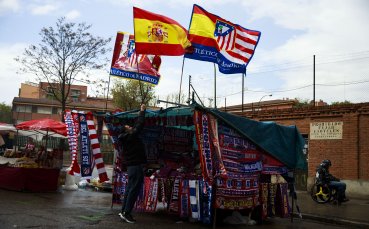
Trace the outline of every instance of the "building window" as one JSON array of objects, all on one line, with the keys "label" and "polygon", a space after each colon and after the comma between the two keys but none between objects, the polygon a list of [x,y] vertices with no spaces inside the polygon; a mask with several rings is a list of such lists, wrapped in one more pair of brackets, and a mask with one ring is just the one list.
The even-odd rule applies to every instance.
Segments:
[{"label": "building window", "polygon": [[79,98],[77,97],[71,97],[71,101],[74,102],[79,102]]},{"label": "building window", "polygon": [[79,102],[80,99],[79,98],[81,94],[81,91],[80,90],[72,89],[71,90],[71,95],[70,93],[71,101],[74,102]]},{"label": "building window", "polygon": [[16,105],[16,112],[32,113],[32,106],[28,105]]},{"label": "building window", "polygon": [[52,114],[52,107],[38,107],[37,109],[37,113],[42,114]]}]

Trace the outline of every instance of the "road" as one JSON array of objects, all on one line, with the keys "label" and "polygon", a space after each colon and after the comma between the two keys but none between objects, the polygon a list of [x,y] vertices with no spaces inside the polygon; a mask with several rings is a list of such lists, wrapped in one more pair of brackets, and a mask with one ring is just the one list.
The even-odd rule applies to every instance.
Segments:
[{"label": "road", "polygon": [[[80,189],[77,191],[61,191],[54,193],[29,193],[0,190],[0,229],[21,228],[90,228],[105,228],[109,229],[120,228],[130,228],[151,229],[155,228],[166,229],[179,229],[183,228],[190,229],[204,229],[212,227],[197,223],[193,223],[185,221],[181,221],[175,216],[162,212],[153,214],[145,213],[134,214],[137,220],[137,224],[128,224],[121,221],[117,214],[120,212],[120,206],[116,205],[111,208],[111,193]],[[307,220],[295,219],[291,224],[290,219],[274,218],[263,223],[263,225],[247,226],[249,228],[255,227],[256,228],[315,228],[322,227],[330,229],[344,227],[330,224],[330,225]],[[244,228],[246,225],[217,225],[217,228]]]}]

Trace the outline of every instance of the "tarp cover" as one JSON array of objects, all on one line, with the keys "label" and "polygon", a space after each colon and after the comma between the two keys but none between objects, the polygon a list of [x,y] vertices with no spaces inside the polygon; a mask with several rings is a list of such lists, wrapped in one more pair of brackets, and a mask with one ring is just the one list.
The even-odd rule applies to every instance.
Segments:
[{"label": "tarp cover", "polygon": [[[187,115],[192,114],[194,109],[199,109],[212,114],[219,119],[223,120],[227,124],[238,131],[242,135],[257,145],[291,169],[298,169],[307,170],[307,164],[305,156],[303,153],[305,142],[302,136],[299,132],[296,126],[284,126],[271,122],[262,122],[256,121],[217,110],[218,109],[207,109],[195,103],[188,107],[168,108],[168,109],[156,111],[149,111],[147,115],[148,117],[153,116],[164,116]],[[118,116],[127,116],[132,117],[137,115],[137,111],[115,114]]]},{"label": "tarp cover", "polygon": [[307,170],[307,164],[305,156],[303,153],[303,149],[305,144],[305,140],[299,132],[296,126],[283,126],[273,122],[262,122],[256,121],[224,112],[214,109],[208,110],[209,112],[221,119],[229,125],[247,138],[279,160],[291,169],[298,169]]}]

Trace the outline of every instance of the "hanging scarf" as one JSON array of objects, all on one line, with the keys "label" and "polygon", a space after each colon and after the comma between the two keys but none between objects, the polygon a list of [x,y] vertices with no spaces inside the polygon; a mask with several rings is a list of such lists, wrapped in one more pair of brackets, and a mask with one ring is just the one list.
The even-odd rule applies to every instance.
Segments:
[{"label": "hanging scarf", "polygon": [[204,180],[200,180],[199,182],[200,200],[199,200],[201,204],[201,219],[204,224],[209,224],[213,221],[211,219],[212,217],[211,213],[212,211],[212,187],[208,182]]},{"label": "hanging scarf", "polygon": [[203,113],[199,111],[195,111],[194,114],[194,119],[196,134],[196,138],[199,150],[200,161],[203,175],[206,180],[212,181],[213,177],[213,164],[211,146],[211,141],[209,131],[210,126],[209,125],[208,118],[207,114]]},{"label": "hanging scarf", "polygon": [[268,192],[268,183],[261,183],[261,197],[262,213],[262,219],[263,219],[267,218],[268,214],[268,201],[269,197]]},{"label": "hanging scarf", "polygon": [[77,161],[77,147],[78,149],[76,130],[75,132],[75,127],[72,116],[71,112],[68,110],[66,110],[64,118],[67,131],[68,140],[70,152],[71,152],[72,162],[71,162],[69,174],[72,175],[76,174],[80,174],[80,168]]},{"label": "hanging scarf", "polygon": [[179,210],[180,210],[179,214],[181,218],[183,218],[188,217],[189,213],[189,204],[190,200],[189,193],[189,180],[183,179],[180,183],[180,190],[179,197],[180,195],[180,200],[179,205],[180,203]]},{"label": "hanging scarf", "polygon": [[91,144],[94,159],[98,173],[99,177],[99,182],[104,182],[109,180],[108,176],[107,175],[105,167],[100,148],[100,144],[97,135],[94,123],[92,112],[88,112],[86,115],[87,122]]},{"label": "hanging scarf", "polygon": [[288,200],[288,184],[286,183],[279,183],[278,186],[277,203],[279,216],[284,218],[289,217],[291,209],[290,208]]},{"label": "hanging scarf", "polygon": [[152,179],[147,179],[149,180],[148,185],[145,202],[145,211],[148,212],[155,212],[156,210],[157,203],[158,197],[158,179],[156,178]]},{"label": "hanging scarf", "polygon": [[275,183],[269,183],[269,195],[268,212],[268,216],[272,216],[271,217],[276,215],[275,206],[277,190],[277,184]]},{"label": "hanging scarf", "polygon": [[197,182],[199,181],[195,180],[189,180],[189,185],[190,199],[191,213],[191,217],[194,219],[198,220],[199,216],[199,213],[197,201],[197,186],[198,188]]},{"label": "hanging scarf", "polygon": [[174,180],[173,186],[170,203],[169,208],[169,212],[171,213],[175,213],[175,214],[179,213],[179,193],[180,183],[181,181],[179,177],[176,177]]},{"label": "hanging scarf", "polygon": [[83,113],[78,113],[79,120],[80,138],[81,161],[81,176],[83,177],[90,178],[92,174],[92,160],[90,148],[90,141],[88,133],[88,128],[86,119],[86,115]]}]

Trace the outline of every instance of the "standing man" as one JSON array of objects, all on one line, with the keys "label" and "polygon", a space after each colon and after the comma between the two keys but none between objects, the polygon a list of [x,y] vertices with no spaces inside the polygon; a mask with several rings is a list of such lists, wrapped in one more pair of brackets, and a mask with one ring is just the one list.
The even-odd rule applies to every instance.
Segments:
[{"label": "standing man", "polygon": [[146,162],[146,158],[145,147],[139,135],[143,128],[144,124],[146,106],[142,103],[138,118],[134,126],[125,125],[121,133],[118,137],[122,150],[123,163],[127,168],[128,178],[128,182],[124,196],[121,213],[119,213],[120,218],[129,223],[134,223],[135,221],[131,214],[133,208],[136,201],[144,179],[144,175],[143,166]]}]

